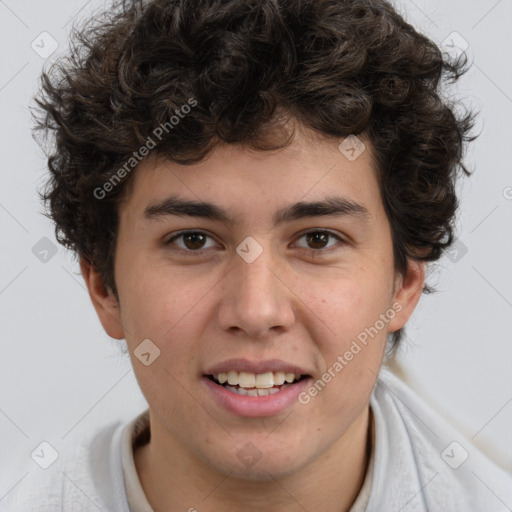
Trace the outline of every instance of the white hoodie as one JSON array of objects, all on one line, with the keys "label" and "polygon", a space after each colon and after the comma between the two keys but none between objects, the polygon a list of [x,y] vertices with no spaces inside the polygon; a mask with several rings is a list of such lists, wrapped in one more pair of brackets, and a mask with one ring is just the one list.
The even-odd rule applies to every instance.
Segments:
[{"label": "white hoodie", "polygon": [[[426,404],[387,368],[383,366],[370,400],[374,423],[373,444],[369,467],[363,486],[350,512],[512,512],[512,475],[499,468],[474,447]],[[133,442],[146,432],[148,424],[148,410],[127,423],[117,423],[101,428],[86,441],[76,446],[71,458],[63,454],[46,471],[34,465],[26,478],[0,502],[0,512],[153,512],[143,492],[133,461]]]}]

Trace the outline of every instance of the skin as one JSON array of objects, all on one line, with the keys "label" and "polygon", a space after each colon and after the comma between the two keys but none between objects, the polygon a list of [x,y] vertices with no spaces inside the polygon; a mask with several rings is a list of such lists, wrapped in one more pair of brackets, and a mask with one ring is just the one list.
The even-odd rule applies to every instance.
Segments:
[{"label": "skin", "polygon": [[[349,510],[362,485],[368,463],[369,401],[382,360],[388,334],[404,326],[419,300],[425,276],[424,262],[411,261],[406,276],[394,272],[391,232],[380,195],[371,144],[365,139],[366,149],[355,161],[349,161],[338,149],[339,140],[319,138],[314,132],[298,127],[292,145],[274,152],[252,151],[238,145],[220,145],[205,161],[188,167],[148,157],[138,166],[131,191],[119,209],[120,223],[115,255],[115,277],[120,303],[105,288],[98,273],[82,260],[80,265],[97,313],[106,332],[113,338],[126,340],[136,377],[150,408],[151,442],[135,451],[134,459],[144,492],[155,512],[196,509],[200,512],[243,510],[272,512],[314,510],[343,512]],[[303,367],[317,381],[358,336],[396,304],[402,309],[307,405],[296,402],[280,414],[262,418],[240,417],[216,405],[201,379],[205,368],[237,356],[256,361],[275,358]],[[298,201],[320,200],[337,194],[367,207],[368,222],[349,216],[321,216],[297,219],[272,227],[273,212]],[[237,221],[232,225],[214,220],[172,215],[154,220],[143,219],[145,207],[172,194],[190,200],[210,201],[228,210]],[[150,366],[144,366],[133,353],[143,339],[150,339],[162,352]],[[249,235],[264,249],[260,256],[249,265],[234,250]],[[185,229],[199,230],[211,237],[196,245],[181,238],[165,245],[174,234]],[[236,454],[249,441],[262,455],[257,463],[246,468]],[[339,236],[311,243],[303,233],[307,231],[330,230]]]}]

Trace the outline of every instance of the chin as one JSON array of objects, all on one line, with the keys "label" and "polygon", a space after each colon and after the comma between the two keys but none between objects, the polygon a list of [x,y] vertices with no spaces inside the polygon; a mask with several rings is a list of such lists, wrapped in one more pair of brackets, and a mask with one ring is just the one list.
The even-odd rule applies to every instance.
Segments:
[{"label": "chin", "polygon": [[221,473],[240,480],[255,481],[272,481],[278,478],[282,478],[294,473],[307,464],[306,460],[298,460],[290,458],[289,454],[295,454],[300,453],[300,450],[291,450],[286,453],[277,454],[275,450],[269,449],[264,452],[257,449],[254,444],[248,441],[245,445],[231,453],[230,457],[226,459],[226,452],[220,454],[216,454],[207,461],[210,466]]},{"label": "chin", "polygon": [[230,467],[224,468],[228,471],[221,471],[225,474],[230,476],[230,478],[250,482],[272,482],[276,480],[287,476],[295,472],[296,468],[290,468],[289,464],[290,463],[276,464],[275,463],[267,464],[259,463],[252,467],[246,468],[241,467],[240,464],[234,464]]}]

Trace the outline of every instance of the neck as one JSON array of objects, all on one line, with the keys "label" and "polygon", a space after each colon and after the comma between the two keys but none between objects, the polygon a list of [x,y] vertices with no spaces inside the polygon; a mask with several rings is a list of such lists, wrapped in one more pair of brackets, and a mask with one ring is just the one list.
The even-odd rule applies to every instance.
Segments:
[{"label": "neck", "polygon": [[252,512],[302,512],[306,510],[321,510],[325,512],[349,512],[362,486],[367,469],[371,447],[371,411],[367,406],[346,432],[326,451],[309,464],[295,472],[278,478],[270,477],[264,480],[250,480],[231,477],[220,472],[193,455],[177,440],[169,436],[169,432],[150,416],[151,438],[149,443],[135,449],[134,462],[145,494],[154,511],[186,511],[209,512],[234,509],[245,510],[250,506]]}]

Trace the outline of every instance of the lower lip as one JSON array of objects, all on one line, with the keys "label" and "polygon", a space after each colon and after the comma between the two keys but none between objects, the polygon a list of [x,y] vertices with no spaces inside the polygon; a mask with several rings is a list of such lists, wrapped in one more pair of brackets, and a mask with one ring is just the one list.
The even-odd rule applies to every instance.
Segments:
[{"label": "lower lip", "polygon": [[255,397],[236,394],[217,384],[207,377],[203,377],[202,380],[207,387],[212,393],[217,403],[222,407],[230,412],[240,416],[251,417],[260,417],[276,415],[282,412],[292,404],[297,402],[299,394],[307,388],[310,382],[311,378],[305,378],[272,395]]}]

